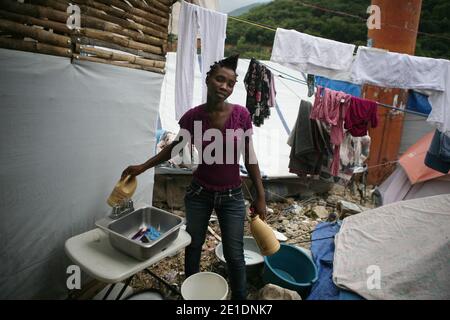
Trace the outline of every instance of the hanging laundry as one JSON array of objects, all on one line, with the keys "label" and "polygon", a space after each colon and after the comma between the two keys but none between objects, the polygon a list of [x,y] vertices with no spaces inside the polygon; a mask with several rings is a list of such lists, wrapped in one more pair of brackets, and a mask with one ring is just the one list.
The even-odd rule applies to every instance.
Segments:
[{"label": "hanging laundry", "polygon": [[337,91],[341,91],[356,97],[361,97],[361,85],[357,85],[349,82],[337,80],[333,80],[328,78],[319,76],[315,76],[315,85],[317,85],[328,88],[329,89]]},{"label": "hanging laundry", "polygon": [[276,96],[275,81],[274,74],[269,71],[271,76],[270,77],[270,89],[269,100],[268,105],[271,107],[275,107],[276,105]]},{"label": "hanging laundry", "polygon": [[298,116],[294,127],[288,140],[288,143],[291,147],[289,166],[289,171],[300,176],[312,175],[316,175],[320,174],[323,163],[327,161],[327,154],[323,139],[320,134],[316,121],[310,119],[310,113],[313,105],[310,102],[302,100],[300,104]]},{"label": "hanging laundry", "polygon": [[384,87],[388,87],[404,89],[425,90],[430,90],[429,101],[432,109],[427,121],[432,123],[442,132],[450,137],[450,62],[449,60],[420,57],[404,54],[382,51],[378,49],[359,47],[352,69],[352,82],[359,84],[367,83]]},{"label": "hanging laundry", "polygon": [[445,67],[444,69],[445,60],[414,56],[406,54],[385,51],[378,49],[359,46],[351,71],[352,73],[352,82],[358,84],[370,84],[385,87],[405,89],[425,89],[441,91],[445,91]]},{"label": "hanging laundry", "polygon": [[431,111],[431,106],[428,99],[428,96],[416,91],[410,90],[408,94],[407,106],[406,109],[428,115]]},{"label": "hanging laundry", "polygon": [[444,92],[435,91],[430,94],[428,100],[432,107],[432,109],[427,120],[429,122],[436,126],[439,131],[443,133],[448,137],[450,137],[450,61],[445,60],[444,67],[445,77],[443,81],[443,84],[446,89]]},{"label": "hanging laundry", "polygon": [[205,82],[206,74],[214,62],[222,59],[224,55],[224,47],[226,35],[227,15],[191,4],[182,1],[179,18],[177,52],[177,57],[175,83],[175,101],[176,119],[179,120],[183,114],[193,106],[194,73],[196,50],[197,52],[197,30],[199,33],[202,46],[201,51],[202,93],[202,102],[206,102],[207,90]]},{"label": "hanging laundry", "polygon": [[347,129],[350,134],[355,137],[361,137],[367,135],[368,125],[370,124],[372,128],[376,128],[378,124],[377,107],[377,103],[373,101],[363,99],[355,97],[352,97],[348,108],[345,117],[345,121],[344,128]]},{"label": "hanging laundry", "polygon": [[340,157],[339,150],[344,137],[344,119],[351,100],[351,96],[342,92],[332,90],[318,86],[316,92],[314,104],[309,118],[322,121],[329,125],[330,125],[330,142],[334,145],[333,154],[333,160],[331,166],[331,174],[337,177],[339,170],[339,159]]},{"label": "hanging laundry", "polygon": [[313,36],[293,30],[286,30],[281,28],[277,28],[272,51],[271,61],[276,62],[288,67],[301,71],[305,73],[323,76],[331,79],[349,81],[351,78],[351,68],[355,46],[353,45]]},{"label": "hanging laundry", "polygon": [[437,171],[445,174],[449,173],[450,169],[450,139],[447,135],[443,134],[438,130],[436,130],[427,153],[424,161],[425,165]]},{"label": "hanging laundry", "polygon": [[310,97],[314,95],[315,79],[314,75],[310,74],[308,74],[307,77],[308,97]]},{"label": "hanging laundry", "polygon": [[252,117],[252,121],[254,125],[259,127],[264,123],[264,119],[270,117],[270,108],[275,106],[275,94],[276,94],[273,75],[270,70],[258,62],[254,59],[251,59],[244,81],[245,86],[247,93],[246,106]]},{"label": "hanging laundry", "polygon": [[365,170],[365,162],[369,156],[370,147],[371,139],[369,135],[358,137],[353,136],[347,132],[344,139],[343,143],[341,144],[340,153],[341,171],[348,175],[352,175],[356,172],[361,172]]}]

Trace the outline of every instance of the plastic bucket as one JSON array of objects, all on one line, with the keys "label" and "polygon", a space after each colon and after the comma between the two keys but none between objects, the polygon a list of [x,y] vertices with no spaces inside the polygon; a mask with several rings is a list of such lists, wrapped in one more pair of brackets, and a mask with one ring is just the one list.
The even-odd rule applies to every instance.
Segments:
[{"label": "plastic bucket", "polygon": [[272,283],[285,288],[296,291],[300,294],[303,299],[307,297],[314,282],[316,282],[318,277],[318,271],[312,259],[302,250],[292,245],[285,244],[281,244],[280,250],[272,256],[264,257],[265,264],[264,265],[263,279],[265,283]]},{"label": "plastic bucket", "polygon": [[[247,274],[260,274],[263,268],[264,262],[264,258],[260,251],[255,239],[249,236],[244,236],[243,242],[244,244],[244,255]],[[226,268],[226,261],[223,252],[223,245],[221,241],[215,248],[215,253],[216,257],[220,260]]]},{"label": "plastic bucket", "polygon": [[201,272],[192,275],[187,278],[182,284],[181,289],[181,294],[184,300],[226,300],[228,293],[228,286],[227,282],[223,277],[218,274],[211,272]]},{"label": "plastic bucket", "polygon": [[163,297],[162,293],[157,290],[153,289],[145,289],[140,291],[139,291],[132,294],[127,297],[126,300],[164,300],[164,295]]}]

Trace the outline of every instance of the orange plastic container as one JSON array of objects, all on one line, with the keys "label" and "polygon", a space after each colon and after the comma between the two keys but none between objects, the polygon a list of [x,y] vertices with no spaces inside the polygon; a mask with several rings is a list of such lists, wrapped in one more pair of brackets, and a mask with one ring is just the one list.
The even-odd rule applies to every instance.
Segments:
[{"label": "orange plastic container", "polygon": [[119,204],[126,199],[130,199],[134,193],[137,187],[137,180],[135,176],[128,176],[123,179],[119,180],[119,181],[114,188],[106,202],[112,207]]}]

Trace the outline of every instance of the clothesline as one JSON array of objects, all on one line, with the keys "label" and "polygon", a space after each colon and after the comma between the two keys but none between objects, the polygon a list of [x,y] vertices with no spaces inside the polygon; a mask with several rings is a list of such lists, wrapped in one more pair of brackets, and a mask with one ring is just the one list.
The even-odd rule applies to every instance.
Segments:
[{"label": "clothesline", "polygon": [[[300,83],[306,85],[308,85],[306,81],[302,80],[283,72],[278,70],[259,61],[257,62],[260,63],[260,64],[276,72],[281,73],[281,75],[275,75],[284,79],[289,80]],[[426,114],[410,110],[400,108],[390,105],[375,101],[378,105],[389,109],[412,114],[427,118],[429,116]],[[289,77],[282,76],[283,74],[288,76]]]}]

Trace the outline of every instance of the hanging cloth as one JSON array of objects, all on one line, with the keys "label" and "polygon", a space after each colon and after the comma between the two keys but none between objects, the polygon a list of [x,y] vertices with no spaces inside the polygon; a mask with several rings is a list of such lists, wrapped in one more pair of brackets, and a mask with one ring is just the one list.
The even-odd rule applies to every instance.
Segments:
[{"label": "hanging cloth", "polygon": [[183,114],[193,106],[194,75],[195,59],[197,48],[197,32],[199,32],[202,46],[201,55],[202,91],[202,102],[206,102],[207,90],[205,81],[207,73],[214,62],[222,59],[224,55],[224,47],[226,35],[227,15],[191,4],[182,1],[179,19],[177,51],[176,73],[175,78],[175,103],[176,119],[179,120]]},{"label": "hanging cloth", "polygon": [[261,126],[264,122],[264,120],[270,116],[270,108],[275,106],[275,95],[276,93],[274,85],[274,79],[270,70],[258,62],[254,59],[251,59],[244,81],[245,86],[247,93],[246,106],[252,117],[252,121],[255,126]]},{"label": "hanging cloth", "polygon": [[300,104],[298,116],[294,127],[288,140],[288,143],[291,147],[289,166],[289,172],[294,173],[300,176],[313,175],[318,175],[321,171],[322,165],[326,160],[327,155],[323,141],[317,125],[316,121],[310,119],[310,113],[313,105],[310,102],[302,100]]},{"label": "hanging cloth", "polygon": [[308,74],[318,75],[337,80],[349,81],[351,77],[351,66],[353,62],[353,53],[355,49],[355,45],[340,42],[323,38],[313,36],[293,30],[289,30],[277,28],[270,60],[280,64]]},{"label": "hanging cloth", "polygon": [[359,47],[351,70],[352,82],[358,84],[363,84],[365,83],[384,87],[419,90],[425,90],[429,91],[429,102],[432,108],[431,112],[427,120],[435,126],[442,132],[450,137],[450,60],[436,59],[392,52],[387,52],[371,48]]},{"label": "hanging cloth", "polygon": [[376,102],[368,100],[355,97],[352,97],[347,111],[345,117],[345,123],[344,128],[347,129],[350,134],[355,137],[361,137],[367,135],[368,125],[370,124],[372,128],[376,128],[378,124],[377,107]]},{"label": "hanging cloth", "polygon": [[318,86],[312,111],[309,118],[322,121],[330,126],[330,143],[334,145],[333,154],[333,158],[331,166],[331,173],[334,177],[338,175],[340,163],[340,146],[344,138],[344,119],[351,100],[351,96],[342,92],[332,90]]}]

